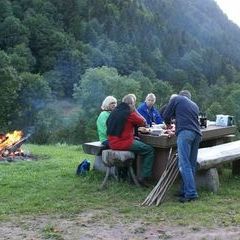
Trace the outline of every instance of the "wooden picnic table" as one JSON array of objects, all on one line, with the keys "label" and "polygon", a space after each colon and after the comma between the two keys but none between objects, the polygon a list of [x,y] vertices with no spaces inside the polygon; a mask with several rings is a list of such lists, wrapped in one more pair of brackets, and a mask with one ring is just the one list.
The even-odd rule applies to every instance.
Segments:
[{"label": "wooden picnic table", "polygon": [[[148,134],[143,134],[139,133],[140,139],[145,143],[150,145],[154,147],[155,151],[155,158],[153,166],[153,170],[152,175],[154,179],[158,180],[162,174],[166,166],[169,152],[172,147],[175,152],[176,150],[176,136],[169,137],[165,135],[156,136]],[[224,127],[212,125],[206,128],[202,129],[202,140],[200,144],[200,148],[203,147],[208,147],[220,144],[225,143],[231,140],[237,130],[236,126],[230,126]],[[141,162],[142,161],[138,160],[137,167],[137,175],[139,175],[141,167]]]}]

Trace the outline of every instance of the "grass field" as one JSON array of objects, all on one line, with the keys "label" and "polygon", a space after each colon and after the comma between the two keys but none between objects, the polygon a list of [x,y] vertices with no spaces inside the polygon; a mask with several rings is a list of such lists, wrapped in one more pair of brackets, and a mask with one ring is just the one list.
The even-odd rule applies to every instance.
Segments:
[{"label": "grass field", "polygon": [[163,221],[180,225],[187,225],[192,223],[193,219],[196,226],[236,226],[240,224],[240,177],[232,177],[230,169],[224,168],[222,175],[220,177],[221,186],[218,194],[214,194],[202,189],[199,190],[200,197],[198,201],[184,204],[178,203],[173,195],[177,188],[175,184],[168,194],[165,202],[159,206],[143,207],[139,206],[152,189],[141,188],[125,183],[120,183],[113,180],[108,182],[108,188],[102,191],[97,190],[103,178],[103,174],[91,170],[86,176],[75,176],[76,168],[79,163],[86,158],[93,162],[94,156],[84,154],[80,146],[59,145],[43,146],[29,144],[23,146],[25,151],[28,151],[37,159],[33,161],[24,161],[12,163],[0,163],[0,220],[6,220],[9,216],[48,214],[64,214],[68,216],[82,212],[92,210],[106,210],[101,217],[105,218],[111,222],[111,214],[108,212],[115,212],[120,216],[127,220],[144,219],[150,222],[156,222]]}]

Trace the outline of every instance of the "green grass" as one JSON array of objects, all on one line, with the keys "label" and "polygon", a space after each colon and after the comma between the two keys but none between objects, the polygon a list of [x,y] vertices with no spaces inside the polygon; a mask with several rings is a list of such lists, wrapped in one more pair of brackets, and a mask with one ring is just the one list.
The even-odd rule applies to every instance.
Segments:
[{"label": "green grass", "polygon": [[[184,225],[207,226],[219,226],[240,225],[240,193],[239,189],[240,181],[240,177],[232,177],[229,169],[225,169],[220,177],[221,185],[220,190],[217,194],[213,194],[207,191],[199,190],[200,200],[184,204],[178,203],[173,196],[173,192],[178,188],[175,184],[168,194],[166,201],[161,206],[141,207],[140,205],[151,189],[138,188],[133,185],[125,183],[120,183],[113,180],[108,182],[108,188],[102,191],[97,190],[105,175],[91,171],[84,177],[75,175],[76,167],[83,159],[88,158],[93,164],[94,156],[84,154],[81,147],[65,145],[44,146],[34,145],[24,145],[24,148],[38,159],[35,161],[24,161],[13,163],[4,163],[0,164],[0,219],[5,219],[12,216],[24,215],[53,214],[59,214],[68,216],[82,212],[91,210],[95,210],[99,211],[98,218],[110,222],[115,215],[121,217],[125,222],[141,219],[148,222],[160,222],[172,224]],[[53,232],[50,226],[45,232],[45,234],[58,234]]]}]

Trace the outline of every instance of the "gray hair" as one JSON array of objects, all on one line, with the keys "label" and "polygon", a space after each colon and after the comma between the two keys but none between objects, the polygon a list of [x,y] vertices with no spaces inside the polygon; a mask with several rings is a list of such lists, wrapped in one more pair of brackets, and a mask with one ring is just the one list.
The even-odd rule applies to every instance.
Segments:
[{"label": "gray hair", "polygon": [[181,90],[179,93],[179,95],[184,96],[190,99],[191,99],[191,95],[190,91],[186,90]]},{"label": "gray hair", "polygon": [[110,108],[109,107],[112,102],[116,102],[117,104],[117,99],[115,97],[111,96],[107,96],[103,101],[101,107],[102,110],[108,111]]},{"label": "gray hair", "polygon": [[137,99],[135,94],[131,93],[132,94],[128,94],[128,95],[133,97],[133,98],[136,103],[136,99]]},{"label": "gray hair", "polygon": [[177,94],[173,94],[170,96],[170,100],[171,100],[179,95]]},{"label": "gray hair", "polygon": [[133,104],[134,103],[135,105],[136,100],[136,96],[133,94],[127,94],[129,95],[125,95],[122,100],[122,102],[127,103],[129,106],[129,104]]},{"label": "gray hair", "polygon": [[155,101],[156,101],[156,97],[155,94],[151,93],[149,93],[146,97],[145,101],[146,100],[150,98],[151,98]]}]

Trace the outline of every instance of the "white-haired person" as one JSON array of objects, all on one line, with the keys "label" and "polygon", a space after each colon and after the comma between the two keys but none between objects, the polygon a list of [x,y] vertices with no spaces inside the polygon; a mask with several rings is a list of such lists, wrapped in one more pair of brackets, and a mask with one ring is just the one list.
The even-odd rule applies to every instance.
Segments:
[{"label": "white-haired person", "polygon": [[99,140],[102,144],[108,148],[107,129],[106,122],[111,112],[117,105],[117,100],[115,97],[111,96],[107,96],[103,101],[101,107],[102,110],[97,119],[97,123],[96,121],[97,126],[97,130],[99,138]]},{"label": "white-haired person", "polygon": [[149,93],[146,97],[145,102],[141,103],[137,110],[145,119],[150,127],[154,124],[159,124],[163,123],[162,117],[161,116],[159,112],[154,106],[155,102],[156,102],[156,98],[155,94],[151,93]]}]

